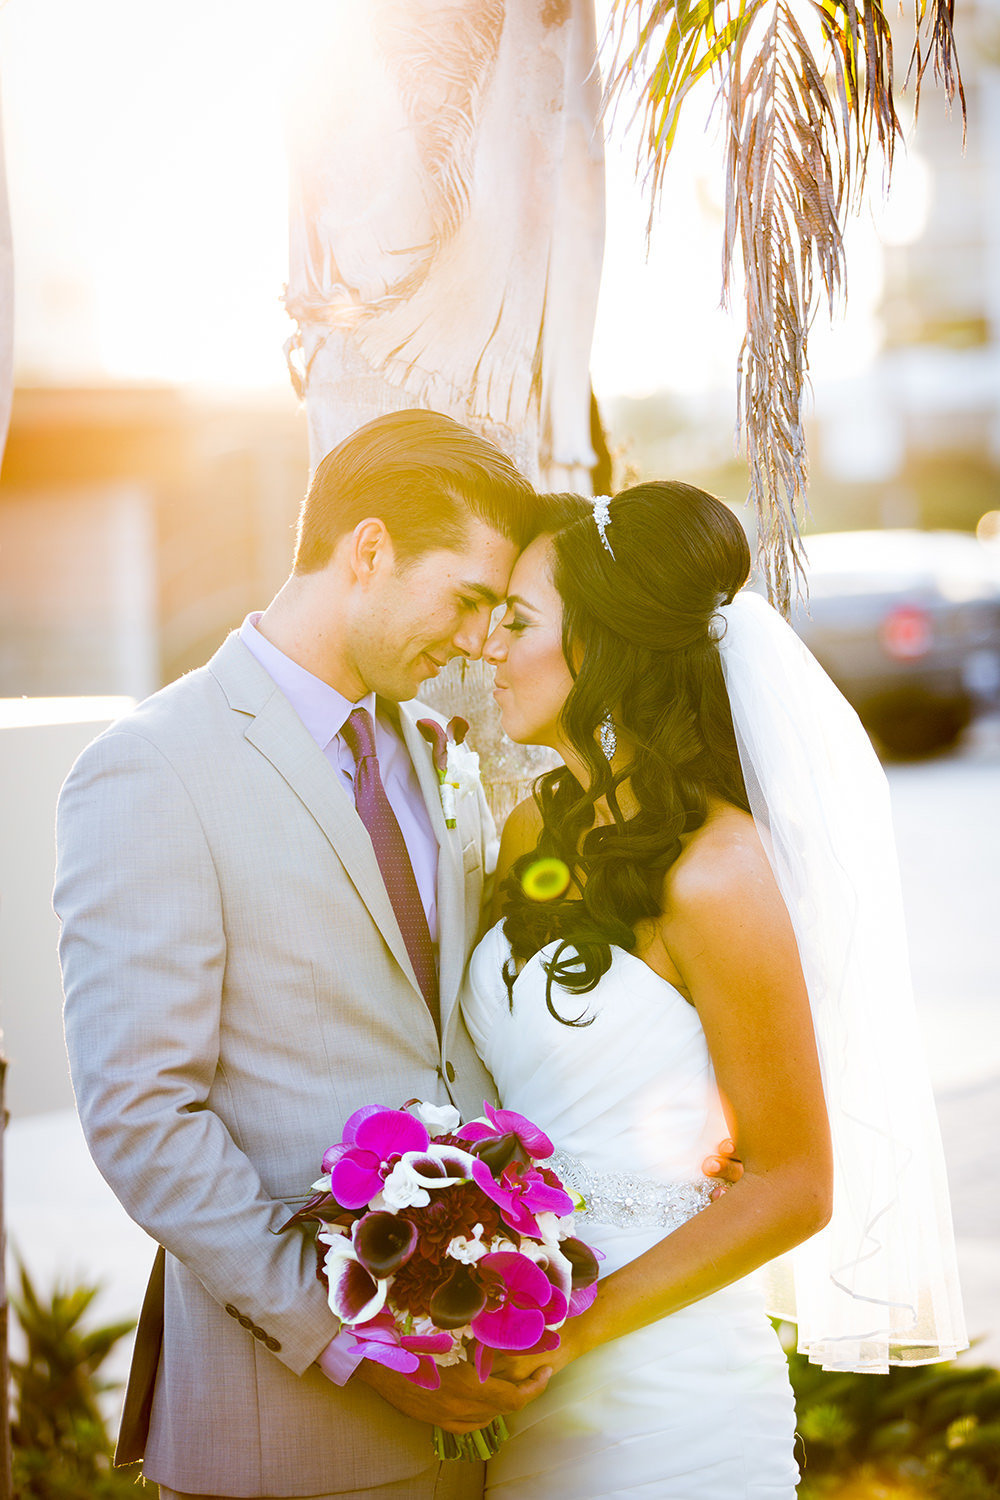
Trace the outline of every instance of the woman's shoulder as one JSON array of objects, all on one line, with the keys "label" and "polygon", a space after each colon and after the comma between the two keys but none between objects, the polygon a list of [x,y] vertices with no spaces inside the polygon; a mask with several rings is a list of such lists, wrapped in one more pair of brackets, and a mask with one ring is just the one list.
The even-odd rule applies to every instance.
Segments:
[{"label": "woman's shoulder", "polygon": [[498,875],[502,878],[521,855],[532,851],[537,845],[543,825],[542,814],[534,798],[529,796],[516,805],[505,821],[501,836],[501,850],[498,865]]},{"label": "woman's shoulder", "polygon": [[752,816],[747,811],[719,801],[713,805],[705,822],[685,842],[684,848],[666,874],[664,910],[671,916],[709,917],[721,911],[731,911],[733,902],[738,900],[742,907],[771,904],[775,897],[780,898],[769,861]]},{"label": "woman's shoulder", "polygon": [[533,797],[529,797],[518,803],[506,819],[502,830],[494,882],[494,892],[490,910],[490,920],[494,922],[502,915],[503,897],[502,888],[507,876],[518,859],[536,848],[543,824],[542,815]]}]

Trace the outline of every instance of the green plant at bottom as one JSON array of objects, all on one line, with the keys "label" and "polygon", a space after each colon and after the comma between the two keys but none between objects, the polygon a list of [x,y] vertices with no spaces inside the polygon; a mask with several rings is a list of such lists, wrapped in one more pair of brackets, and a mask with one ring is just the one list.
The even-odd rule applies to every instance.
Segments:
[{"label": "green plant at bottom", "polygon": [[[10,1299],[24,1335],[26,1350],[24,1360],[11,1362],[14,1403],[12,1438],[15,1496],[23,1500],[137,1500],[135,1470],[115,1471],[112,1466],[113,1448],[100,1407],[100,1395],[115,1387],[97,1374],[113,1347],[135,1327],[133,1319],[87,1330],[81,1325],[98,1291],[98,1287],[55,1288],[47,1302],[40,1297],[23,1265],[19,1269],[20,1293]],[[142,1490],[143,1500],[154,1500],[155,1486]]]},{"label": "green plant at bottom", "polygon": [[995,1500],[1000,1493],[1000,1371],[990,1367],[948,1363],[892,1368],[888,1375],[824,1372],[793,1351],[788,1358],[796,1400],[800,1466],[803,1474],[798,1500]]}]

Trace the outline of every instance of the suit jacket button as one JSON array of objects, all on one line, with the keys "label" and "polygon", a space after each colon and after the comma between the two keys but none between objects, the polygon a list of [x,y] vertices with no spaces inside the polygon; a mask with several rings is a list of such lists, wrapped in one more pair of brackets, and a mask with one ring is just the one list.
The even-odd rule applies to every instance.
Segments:
[{"label": "suit jacket button", "polygon": [[281,1347],[280,1342],[272,1336],[268,1335],[264,1340],[265,1347],[272,1352],[277,1352]]},{"label": "suit jacket button", "polygon": [[265,1331],[256,1325],[252,1327],[252,1333],[255,1339],[263,1341],[267,1338]]},{"label": "suit jacket button", "polygon": [[231,1303],[225,1306],[226,1313],[232,1317],[239,1318],[239,1310]]},{"label": "suit jacket button", "polygon": [[450,1060],[446,1061],[445,1070],[449,1083],[454,1083],[456,1075],[454,1066]]},{"label": "suit jacket button", "polygon": [[245,1329],[251,1329],[253,1325],[250,1317],[246,1315],[238,1315],[238,1321],[241,1327]]}]

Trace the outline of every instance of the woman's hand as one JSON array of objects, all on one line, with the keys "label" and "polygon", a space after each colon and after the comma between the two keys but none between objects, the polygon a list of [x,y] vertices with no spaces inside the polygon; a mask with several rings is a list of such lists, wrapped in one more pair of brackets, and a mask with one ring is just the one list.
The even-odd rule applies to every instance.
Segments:
[{"label": "woman's hand", "polygon": [[742,1159],[737,1155],[734,1142],[728,1138],[719,1144],[716,1155],[706,1158],[702,1164],[703,1175],[716,1180],[710,1196],[713,1201],[722,1196],[729,1186],[733,1186],[740,1181],[744,1174]]}]

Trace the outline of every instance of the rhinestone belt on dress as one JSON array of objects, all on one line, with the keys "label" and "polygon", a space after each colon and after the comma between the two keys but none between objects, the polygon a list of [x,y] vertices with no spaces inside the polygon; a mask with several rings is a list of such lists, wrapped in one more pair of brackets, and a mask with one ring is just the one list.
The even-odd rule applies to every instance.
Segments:
[{"label": "rhinestone belt on dress", "polygon": [[557,1150],[547,1163],[569,1189],[573,1189],[584,1198],[586,1207],[578,1213],[600,1223],[622,1228],[661,1228],[672,1230],[698,1213],[709,1204],[712,1185],[709,1181],[662,1183],[618,1173],[597,1173],[590,1171],[581,1160]]}]

